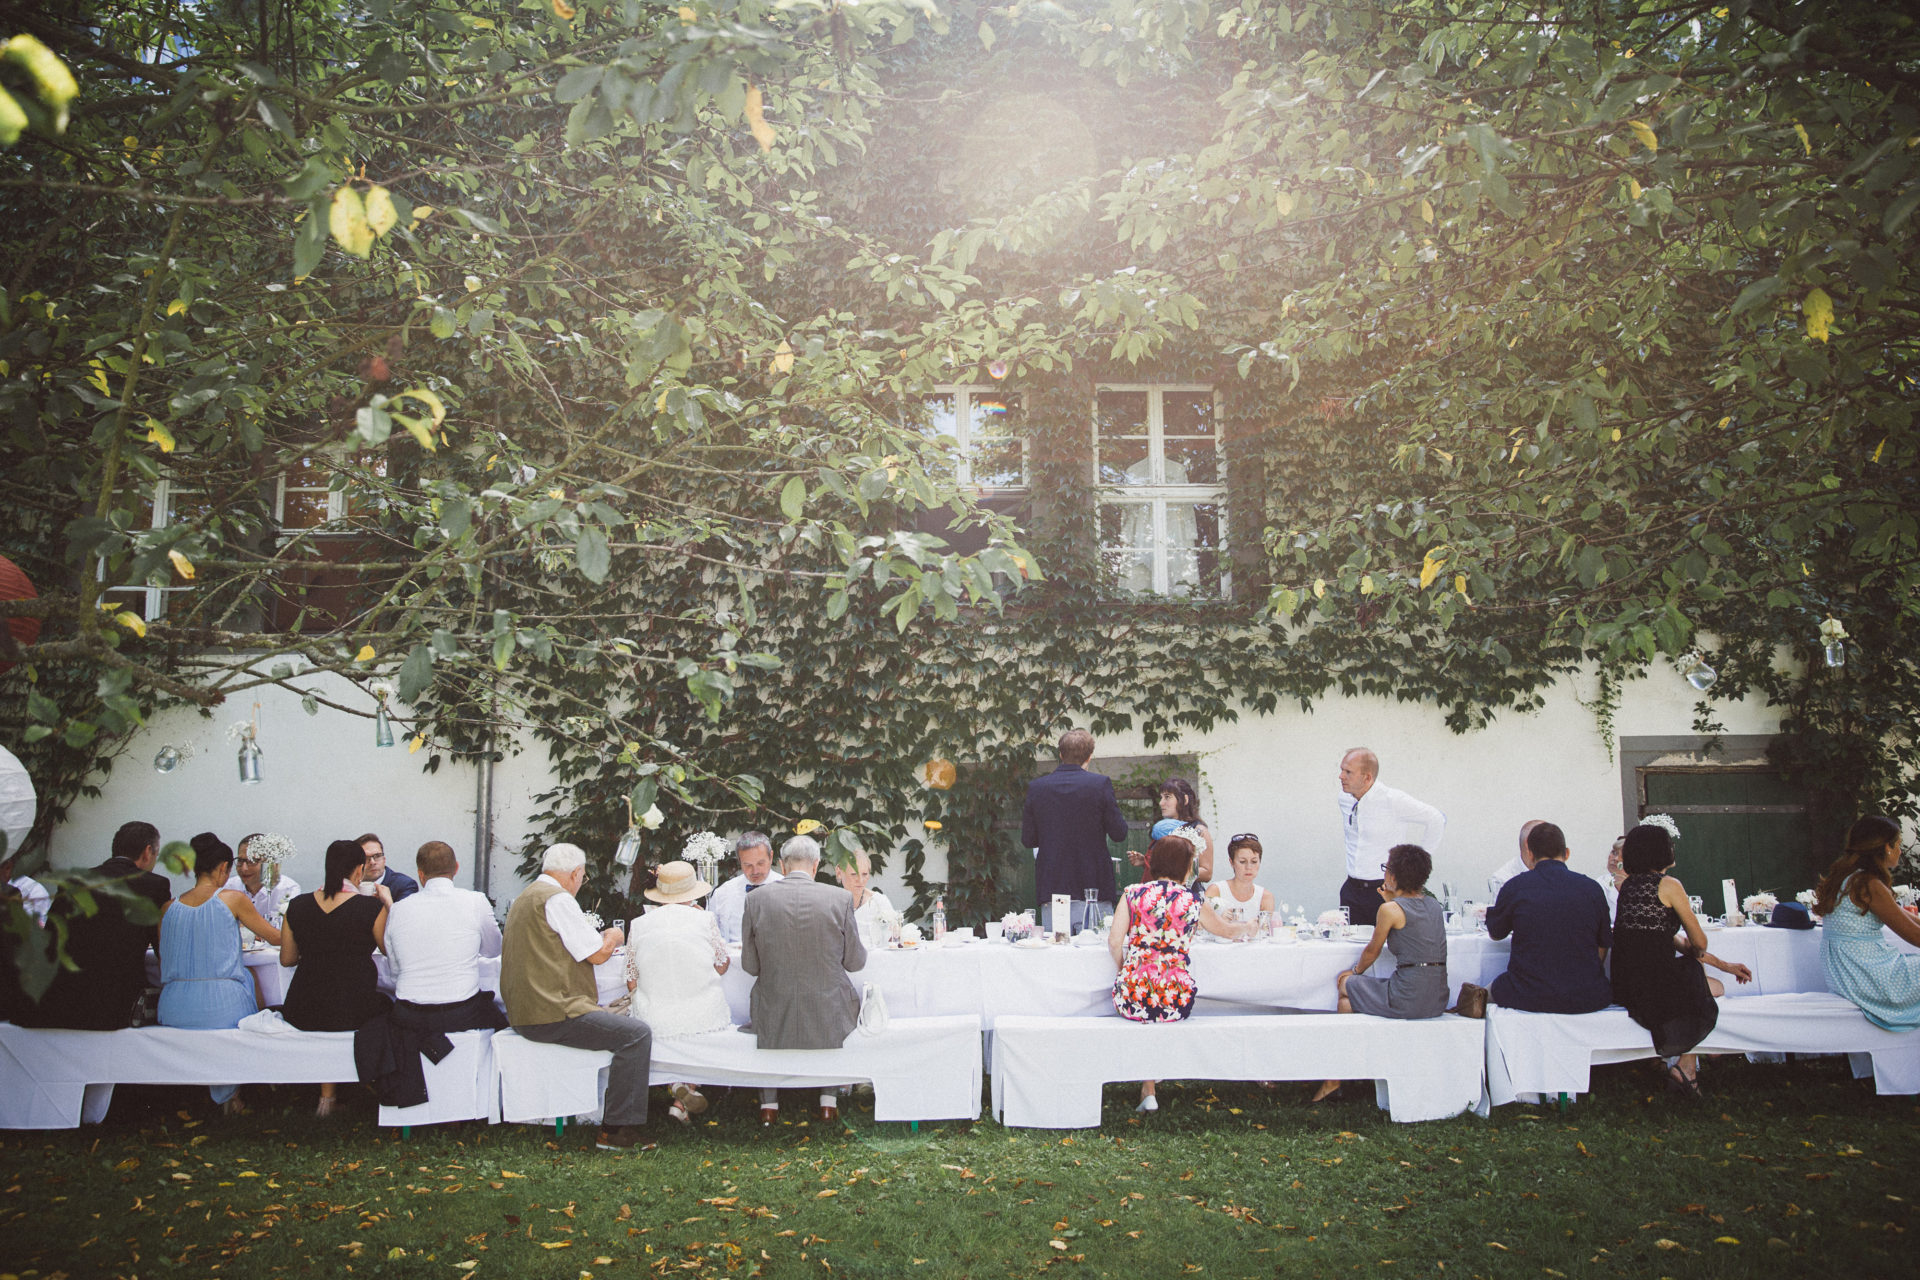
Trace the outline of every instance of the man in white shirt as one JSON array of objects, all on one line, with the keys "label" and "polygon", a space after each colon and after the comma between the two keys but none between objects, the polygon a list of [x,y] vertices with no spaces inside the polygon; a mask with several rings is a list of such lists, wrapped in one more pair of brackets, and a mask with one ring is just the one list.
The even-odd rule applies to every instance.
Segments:
[{"label": "man in white shirt", "polygon": [[1500,889],[1506,882],[1532,869],[1534,865],[1534,858],[1527,842],[1528,834],[1545,820],[1528,820],[1520,829],[1518,838],[1519,848],[1517,855],[1492,873],[1489,879],[1489,890],[1492,898],[1497,900]]},{"label": "man in white shirt", "polygon": [[[1437,853],[1447,823],[1442,811],[1399,790],[1378,783],[1379,759],[1369,748],[1352,748],[1342,758],[1339,770],[1347,875],[1339,893],[1341,904],[1349,908],[1351,924],[1373,926],[1381,900],[1378,890],[1383,886],[1386,855],[1397,843],[1417,843],[1430,854]],[[1405,829],[1415,824],[1423,828],[1421,838],[1410,841]]]},{"label": "man in white shirt", "polygon": [[264,862],[250,855],[252,843],[264,833],[254,833],[243,838],[236,849],[235,870],[222,889],[244,892],[252,899],[255,907],[266,921],[272,922],[291,900],[302,892],[301,886],[282,870],[271,890],[264,886]]},{"label": "man in white shirt", "polygon": [[490,903],[483,894],[454,886],[459,867],[454,850],[444,842],[430,841],[419,848],[416,861],[421,888],[417,894],[398,902],[390,910],[385,946],[394,968],[397,1000],[423,1006],[457,1004],[471,999],[481,990],[480,961],[501,955],[501,933]]},{"label": "man in white shirt", "polygon": [[[16,855],[0,862],[0,881],[4,881],[6,889],[19,894],[23,908],[39,925],[45,925],[51,906],[51,894],[41,883],[26,875],[14,875],[14,869],[18,859]],[[5,893],[0,891],[0,899],[4,899]]]},{"label": "man in white shirt", "polygon": [[355,1054],[361,1080],[373,1085],[384,1106],[419,1106],[428,1100],[421,1055],[437,1063],[452,1051],[451,1032],[503,1029],[507,1023],[490,990],[481,990],[480,959],[500,955],[503,939],[490,904],[482,893],[456,888],[452,878],[460,870],[454,850],[444,842],[430,841],[418,849],[417,863],[422,889],[391,907],[383,943],[395,969],[397,996],[387,1015],[356,1030]]},{"label": "man in white shirt", "polygon": [[783,878],[781,873],[772,870],[772,851],[769,836],[756,831],[749,831],[738,838],[735,849],[742,873],[720,884],[709,898],[708,909],[715,919],[724,940],[734,944],[740,943],[745,905],[748,894],[766,884],[777,882]]}]

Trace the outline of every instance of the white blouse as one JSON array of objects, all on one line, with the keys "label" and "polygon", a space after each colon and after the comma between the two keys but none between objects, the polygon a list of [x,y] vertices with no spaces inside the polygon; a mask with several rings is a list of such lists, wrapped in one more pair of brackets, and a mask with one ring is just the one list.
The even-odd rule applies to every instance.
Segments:
[{"label": "white blouse", "polygon": [[1224,920],[1231,922],[1252,922],[1256,921],[1265,890],[1255,881],[1250,899],[1243,902],[1236,897],[1231,880],[1215,881],[1212,887],[1220,890],[1218,894],[1210,894],[1203,900]]},{"label": "white blouse", "polygon": [[648,1024],[656,1038],[669,1039],[729,1028],[732,1020],[716,965],[729,955],[712,914],[687,904],[660,904],[632,921],[627,943],[627,977],[634,983],[629,1015]]}]

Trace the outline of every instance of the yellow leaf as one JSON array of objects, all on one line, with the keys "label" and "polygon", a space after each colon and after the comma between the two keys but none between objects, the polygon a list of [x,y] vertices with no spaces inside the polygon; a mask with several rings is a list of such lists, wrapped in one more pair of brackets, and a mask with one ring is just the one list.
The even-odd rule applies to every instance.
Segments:
[{"label": "yellow leaf", "polygon": [[1730,425],[1732,420],[1730,415],[1723,417],[1717,424],[1718,429],[1724,429]]},{"label": "yellow leaf", "polygon": [[1643,191],[1642,185],[1634,178],[1628,177],[1628,188],[1630,199],[1637,201],[1642,197]]},{"label": "yellow leaf", "polygon": [[169,559],[183,580],[193,581],[197,573],[195,567],[189,558],[177,549],[173,549],[168,552]]},{"label": "yellow leaf", "polygon": [[1375,589],[1375,584],[1370,574],[1368,575],[1363,575],[1360,581],[1360,591],[1362,595],[1370,595],[1374,593]]},{"label": "yellow leaf", "polygon": [[181,300],[177,299],[170,302],[166,310],[166,314],[170,316],[184,313],[187,309],[187,304]]},{"label": "yellow leaf", "polygon": [[172,453],[176,447],[176,442],[168,427],[150,416],[147,420],[147,440],[158,445],[163,453]]},{"label": "yellow leaf", "polygon": [[1320,578],[1315,580],[1313,587],[1314,594],[1317,599],[1324,598],[1327,590],[1327,584],[1324,578]]},{"label": "yellow leaf", "polygon": [[406,1257],[406,1252],[403,1247],[395,1246],[389,1249],[388,1256],[390,1260]]},{"label": "yellow leaf", "polygon": [[104,367],[98,359],[90,361],[93,372],[88,379],[104,394],[111,394]]},{"label": "yellow leaf", "polygon": [[795,355],[790,345],[784,339],[775,350],[775,354],[770,363],[772,370],[778,374],[790,373],[794,367]]},{"label": "yellow leaf", "polygon": [[385,235],[397,222],[397,214],[389,193],[384,187],[374,185],[364,198],[364,211],[367,222],[375,236]]},{"label": "yellow leaf", "polygon": [[794,830],[796,835],[807,835],[822,828],[823,824],[811,818],[802,820],[795,825]]},{"label": "yellow leaf", "polygon": [[415,753],[421,749],[425,744],[426,740],[423,734],[416,734],[410,741],[408,750],[410,754]]},{"label": "yellow leaf", "polygon": [[368,222],[365,209],[360,197],[349,185],[337,189],[332,200],[329,215],[329,229],[333,238],[343,250],[363,258],[368,257],[374,240],[374,234]]},{"label": "yellow leaf", "polygon": [[1834,313],[1832,300],[1824,290],[1816,288],[1808,293],[1802,305],[1808,337],[1823,343],[1828,341]]},{"label": "yellow leaf", "polygon": [[943,825],[940,821],[928,819],[923,822],[923,827],[930,832],[936,832],[942,829]]},{"label": "yellow leaf", "polygon": [[677,10],[677,14],[684,22],[689,23],[693,22],[696,18],[696,12],[691,6],[680,6]]},{"label": "yellow leaf", "polygon": [[756,85],[748,88],[745,98],[744,112],[751,133],[763,152],[771,151],[776,138],[775,132],[764,117],[764,101],[761,89]]},{"label": "yellow leaf", "polygon": [[1652,128],[1643,121],[1629,121],[1629,128],[1641,144],[1649,151],[1658,152],[1658,140]]},{"label": "yellow leaf", "polygon": [[1887,437],[1883,437],[1877,446],[1872,456],[1872,461],[1878,464],[1887,442]]},{"label": "yellow leaf", "polygon": [[572,1241],[559,1241],[555,1242],[542,1242],[540,1246],[544,1249],[556,1249],[560,1248],[571,1247]]},{"label": "yellow leaf", "polygon": [[370,662],[374,660],[376,656],[376,652],[372,645],[363,645],[357,653],[354,660],[357,662]]},{"label": "yellow leaf", "polygon": [[1423,199],[1420,204],[1420,212],[1421,216],[1426,223],[1431,224],[1435,221],[1435,212],[1431,203],[1429,200]]},{"label": "yellow leaf", "polygon": [[409,225],[410,230],[417,229],[428,218],[432,216],[435,211],[433,206],[414,206],[412,219]]},{"label": "yellow leaf", "polygon": [[137,615],[129,611],[122,611],[115,616],[114,622],[132,632],[137,636],[144,638],[147,633],[147,626],[144,620]]},{"label": "yellow leaf", "polygon": [[1807,157],[1811,157],[1812,153],[1810,138],[1807,131],[1802,124],[1796,122],[1793,126],[1795,132],[1802,144]]},{"label": "yellow leaf", "polygon": [[1611,429],[1610,436],[1611,441],[1618,442],[1622,439],[1622,432],[1618,427]]},{"label": "yellow leaf", "polygon": [[1715,1243],[1729,1245],[1737,1245],[1741,1242],[1737,1238],[1729,1236],[1715,1237]]},{"label": "yellow leaf", "polygon": [[829,1198],[839,1195],[838,1189],[826,1189],[816,1193],[816,1198]]},{"label": "yellow leaf", "polygon": [[1425,590],[1438,577],[1443,567],[1446,556],[1443,549],[1436,548],[1427,552],[1424,559],[1419,581],[1420,589]]},{"label": "yellow leaf", "polygon": [[1275,201],[1276,209],[1282,217],[1289,216],[1295,206],[1294,198],[1290,193],[1281,192],[1276,194]]},{"label": "yellow leaf", "polygon": [[565,21],[571,21],[575,16],[577,11],[573,5],[564,0],[551,0],[552,8],[556,16]]},{"label": "yellow leaf", "polygon": [[413,398],[428,408],[431,414],[433,423],[437,426],[444,422],[446,415],[446,409],[443,402],[436,392],[425,388],[412,388],[398,394],[394,399]]},{"label": "yellow leaf", "polygon": [[1454,581],[1454,588],[1457,593],[1464,597],[1468,597],[1468,583],[1467,574],[1456,574]]}]

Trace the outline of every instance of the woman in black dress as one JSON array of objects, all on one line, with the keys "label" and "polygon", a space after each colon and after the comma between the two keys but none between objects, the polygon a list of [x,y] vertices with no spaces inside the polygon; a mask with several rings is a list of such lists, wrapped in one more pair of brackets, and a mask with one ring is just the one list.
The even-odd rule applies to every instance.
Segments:
[{"label": "woman in black dress", "polygon": [[[375,885],[372,894],[363,893],[360,886],[366,869],[366,855],[360,844],[341,839],[328,845],[322,888],[291,900],[286,908],[280,959],[282,966],[297,966],[281,1011],[288,1024],[305,1031],[356,1031],[365,1023],[385,1013],[390,1001],[378,991],[373,951],[382,947],[391,898],[384,885]],[[317,1114],[323,1116],[333,1113],[336,1085],[323,1083]]]},{"label": "woman in black dress", "polygon": [[1634,1021],[1650,1031],[1656,1052],[1667,1060],[1670,1092],[1697,1099],[1697,1055],[1690,1052],[1718,1023],[1717,997],[1724,993],[1723,983],[1707,977],[1703,966],[1711,965],[1745,983],[1752,979],[1746,965],[1724,963],[1706,951],[1706,937],[1689,904],[1684,884],[1665,873],[1674,863],[1671,838],[1662,827],[1642,823],[1626,835],[1621,857],[1626,875],[1619,888],[1611,972],[1614,1000],[1626,1008]]}]

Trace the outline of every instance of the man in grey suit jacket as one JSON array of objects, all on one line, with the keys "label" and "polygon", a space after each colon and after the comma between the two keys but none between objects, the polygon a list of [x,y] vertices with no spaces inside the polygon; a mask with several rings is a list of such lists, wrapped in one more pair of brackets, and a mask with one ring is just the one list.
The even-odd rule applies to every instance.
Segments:
[{"label": "man in grey suit jacket", "polygon": [[[847,974],[861,970],[868,959],[856,922],[852,896],[844,889],[815,880],[820,858],[819,844],[807,836],[789,838],[781,850],[783,880],[767,883],[746,899],[741,932],[743,968],[757,980],[750,997],[751,1025],[760,1047],[775,1049],[835,1049],[841,1046],[858,1021],[862,996]],[[777,1121],[777,1091],[763,1088],[761,1110],[763,1126]],[[832,1122],[838,1116],[838,1093],[821,1094],[822,1119]]]}]

